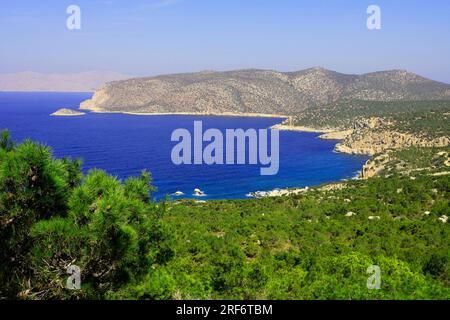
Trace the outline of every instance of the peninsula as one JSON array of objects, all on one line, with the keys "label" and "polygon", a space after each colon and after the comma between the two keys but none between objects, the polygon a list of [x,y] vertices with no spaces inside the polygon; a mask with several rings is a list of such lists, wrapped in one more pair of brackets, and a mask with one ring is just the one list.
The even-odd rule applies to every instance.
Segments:
[{"label": "peninsula", "polygon": [[322,68],[312,68],[295,72],[283,72],[253,69],[222,72],[211,71],[132,79],[114,82],[107,84],[95,92],[92,98],[82,103],[79,109],[105,113],[121,113],[138,115],[189,114],[197,115],[276,116],[287,118],[283,123],[272,127],[281,130],[311,131],[323,133],[320,138],[340,140],[335,149],[338,152],[373,155],[388,149],[396,149],[415,146],[432,147],[442,147],[450,145],[448,124],[450,111],[450,85],[428,79],[404,70],[395,70],[375,72],[361,75],[344,74]]},{"label": "peninsula", "polygon": [[403,70],[382,71],[360,75],[344,74],[321,68],[313,68],[295,72],[283,72],[253,69],[222,72],[208,71],[204,72],[168,75],[144,78],[136,78],[108,83],[95,92],[92,98],[82,103],[79,108],[96,112],[112,112],[142,114],[208,114],[212,115],[233,114],[247,114],[286,115],[291,116],[296,115],[309,108],[318,108],[342,101],[403,101],[450,100],[450,85],[434,81]]}]

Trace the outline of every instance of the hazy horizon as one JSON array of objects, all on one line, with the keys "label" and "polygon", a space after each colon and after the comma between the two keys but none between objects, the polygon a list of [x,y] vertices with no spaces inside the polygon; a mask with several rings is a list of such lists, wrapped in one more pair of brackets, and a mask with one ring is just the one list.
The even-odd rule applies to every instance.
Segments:
[{"label": "hazy horizon", "polygon": [[[402,70],[404,69],[397,68],[385,70],[375,70],[370,72],[364,73],[356,73],[340,72],[335,70],[324,68],[320,66],[312,66],[304,69],[294,70],[287,70],[285,71],[267,68],[253,68],[251,67],[238,69],[216,70],[208,70],[206,69],[182,72],[150,74],[146,75],[126,74],[113,70],[87,70],[76,72],[59,73],[53,72],[38,72],[31,70],[27,70],[16,72],[0,72],[0,76],[9,75],[16,75],[30,73],[46,76],[74,76],[84,74],[96,73],[100,74],[104,73],[106,74],[110,73],[125,76],[127,79],[136,78],[155,77],[167,75],[172,75],[188,73],[213,72],[228,72],[246,70],[263,70],[279,72],[285,73],[301,71],[309,69],[320,68],[336,72],[347,75],[361,75],[371,73],[391,71],[398,70]],[[444,83],[446,84],[450,84],[450,81],[443,81],[436,79],[426,77],[420,74],[416,75],[422,76],[431,80]],[[410,72],[410,70],[404,70]]]}]

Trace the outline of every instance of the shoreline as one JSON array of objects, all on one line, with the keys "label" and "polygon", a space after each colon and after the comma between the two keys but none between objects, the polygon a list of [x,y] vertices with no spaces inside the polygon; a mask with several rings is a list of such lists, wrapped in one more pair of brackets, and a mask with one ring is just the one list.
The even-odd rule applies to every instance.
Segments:
[{"label": "shoreline", "polygon": [[191,112],[159,112],[155,113],[151,112],[139,112],[117,111],[110,111],[91,109],[85,109],[79,108],[79,110],[85,110],[91,113],[104,114],[122,114],[126,115],[149,116],[169,116],[173,115],[200,116],[236,117],[254,117],[269,118],[286,119],[282,122],[274,125],[269,128],[281,131],[294,131],[298,132],[321,133],[325,135],[319,137],[322,139],[337,140],[341,140],[344,138],[339,138],[331,137],[332,134],[340,134],[346,132],[350,130],[342,130],[334,128],[323,128],[321,129],[312,127],[300,126],[286,125],[282,124],[291,117],[287,115],[256,113],[235,113],[231,112],[217,113]]},{"label": "shoreline", "polygon": [[109,114],[107,113],[116,114],[134,115],[141,116],[163,116],[178,115],[201,116],[218,116],[241,117],[250,117],[273,118],[277,118],[281,119],[286,118],[286,119],[290,117],[286,115],[273,114],[255,113],[234,113],[230,112],[220,113],[183,112],[160,112],[156,113],[150,112],[138,112],[116,111],[109,111],[89,109],[80,109],[78,110],[86,110],[91,112],[89,113]]},{"label": "shoreline", "polygon": [[[321,133],[317,138],[325,140],[336,140],[340,141],[353,132],[353,130],[345,130],[333,128],[324,128],[320,129],[311,127],[287,125],[282,124],[291,117],[286,115],[251,113],[206,113],[184,112],[167,112],[153,113],[117,111],[109,111],[90,109],[80,109],[81,110],[87,110],[93,113],[108,113],[143,116],[163,116],[178,115],[201,116],[256,117],[285,119],[281,123],[271,126],[270,129],[285,131],[316,133]],[[342,182],[336,181],[331,181],[316,186],[306,187],[276,188],[265,191],[253,191],[245,195],[248,198],[258,199],[268,197],[277,197],[295,194],[306,193],[311,189],[332,187],[337,184],[341,186]],[[340,143],[336,143],[334,149],[335,152],[344,153],[350,155],[354,154],[351,152],[344,152],[335,148]],[[358,172],[356,176],[350,179],[360,179],[364,165]],[[372,156],[368,155],[370,160]]]},{"label": "shoreline", "polygon": [[272,126],[271,129],[273,129],[283,131],[292,131],[301,132],[320,133],[324,134],[327,133],[331,133],[339,131],[338,129],[329,128],[327,129],[321,129],[310,127],[301,126],[285,125],[281,123],[282,124],[277,124]]}]

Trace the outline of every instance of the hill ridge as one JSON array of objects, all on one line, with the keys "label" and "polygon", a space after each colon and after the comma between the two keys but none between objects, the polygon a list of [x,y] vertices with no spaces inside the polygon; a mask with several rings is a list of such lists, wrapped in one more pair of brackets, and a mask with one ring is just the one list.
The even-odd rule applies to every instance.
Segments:
[{"label": "hill ridge", "polygon": [[82,103],[81,109],[103,112],[164,113],[199,113],[203,114],[244,113],[293,115],[309,107],[320,106],[344,100],[392,101],[443,100],[450,100],[450,85],[428,79],[404,70],[392,70],[373,72],[359,75],[342,73],[322,68],[316,67],[293,72],[281,72],[273,70],[255,69],[246,69],[226,71],[205,71],[194,73],[185,73],[136,78],[111,82],[95,92],[93,98]]}]

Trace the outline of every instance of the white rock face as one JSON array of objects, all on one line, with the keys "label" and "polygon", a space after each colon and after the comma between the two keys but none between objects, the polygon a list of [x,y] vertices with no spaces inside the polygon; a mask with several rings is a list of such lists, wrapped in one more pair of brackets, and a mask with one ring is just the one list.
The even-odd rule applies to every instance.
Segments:
[{"label": "white rock face", "polygon": [[448,222],[448,216],[444,215],[442,215],[439,219],[441,222],[446,223]]},{"label": "white rock face", "polygon": [[342,141],[336,145],[335,150],[338,152],[353,154],[360,154],[373,155],[381,153],[388,149],[400,149],[414,146],[427,147],[444,147],[450,145],[450,139],[444,136],[432,139],[416,136],[412,134],[393,131],[389,129],[385,129],[377,131],[372,130],[372,128],[364,128],[360,130],[355,130]]},{"label": "white rock face", "polygon": [[305,188],[287,189],[276,189],[269,191],[259,191],[251,192],[246,195],[248,197],[260,198],[267,197],[277,197],[293,195],[297,195],[303,193],[308,192],[309,188],[310,187],[303,187]]},{"label": "white rock face", "polygon": [[193,194],[193,195],[198,197],[205,196],[205,193],[201,190],[199,188],[195,188]]}]

